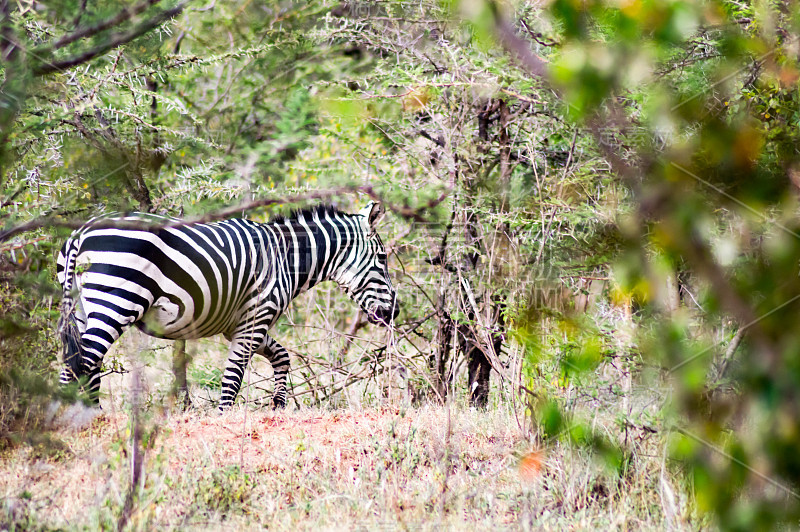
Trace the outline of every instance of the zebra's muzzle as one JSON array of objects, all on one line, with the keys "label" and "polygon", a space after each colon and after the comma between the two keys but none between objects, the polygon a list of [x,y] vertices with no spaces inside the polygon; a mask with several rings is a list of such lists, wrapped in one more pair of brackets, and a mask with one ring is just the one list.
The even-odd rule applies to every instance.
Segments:
[{"label": "zebra's muzzle", "polygon": [[391,307],[378,307],[372,310],[367,313],[369,321],[374,324],[387,325],[396,318],[399,313],[399,306],[395,300]]}]

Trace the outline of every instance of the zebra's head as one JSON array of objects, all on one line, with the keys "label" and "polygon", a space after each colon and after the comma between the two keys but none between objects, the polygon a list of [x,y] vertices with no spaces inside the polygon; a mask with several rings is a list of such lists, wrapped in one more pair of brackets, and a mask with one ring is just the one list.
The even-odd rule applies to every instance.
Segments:
[{"label": "zebra's head", "polygon": [[347,265],[339,280],[346,293],[366,312],[370,322],[378,324],[387,324],[396,317],[399,311],[396,292],[392,285],[387,268],[387,257],[383,243],[376,230],[377,223],[385,213],[383,206],[379,203],[371,202],[354,217],[357,233],[351,249],[351,260],[346,261]]}]

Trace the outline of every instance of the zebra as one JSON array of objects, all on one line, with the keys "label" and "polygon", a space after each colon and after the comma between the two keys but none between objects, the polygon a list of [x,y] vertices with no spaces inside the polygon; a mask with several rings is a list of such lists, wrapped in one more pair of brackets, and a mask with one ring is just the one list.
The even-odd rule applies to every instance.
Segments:
[{"label": "zebra", "polygon": [[127,327],[134,325],[151,336],[169,339],[195,339],[221,334],[230,342],[218,410],[222,411],[234,404],[247,366],[254,352],[267,358],[274,370],[273,406],[280,409],[286,405],[286,383],[290,362],[288,351],[267,333],[295,297],[322,281],[333,280],[364,310],[370,322],[389,326],[399,312],[398,300],[387,269],[387,253],[375,227],[385,211],[381,204],[372,202],[356,214],[346,214],[327,204],[299,211],[288,217],[278,217],[264,224],[236,218],[214,223],[184,223],[175,218],[140,213],[104,215],[90,220],[67,239],[57,259],[57,277],[64,291],[58,327],[63,344],[63,366],[59,379],[63,386],[83,377],[90,400],[99,405],[100,372],[104,355]]}]

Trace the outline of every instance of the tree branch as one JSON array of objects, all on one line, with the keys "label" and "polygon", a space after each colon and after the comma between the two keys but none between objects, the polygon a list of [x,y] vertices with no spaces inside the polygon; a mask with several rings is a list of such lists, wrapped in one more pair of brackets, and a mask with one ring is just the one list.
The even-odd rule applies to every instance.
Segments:
[{"label": "tree branch", "polygon": [[50,46],[41,48],[33,51],[38,55],[50,53],[82,38],[93,36],[107,29],[114,27],[153,6],[162,0],[145,0],[145,1],[131,7],[122,9],[117,15],[106,19],[96,24],[82,28],[70,34],[63,36]]},{"label": "tree branch", "polygon": [[174,7],[161,13],[146,21],[137,27],[122,33],[105,43],[99,45],[78,55],[59,61],[41,64],[33,69],[34,75],[41,76],[54,72],[63,70],[86,62],[112,49],[127,43],[155,28],[170,19],[182,12],[189,0],[187,0]]},{"label": "tree branch", "polygon": [[[402,217],[423,222],[429,221],[421,215],[426,210],[437,205],[447,197],[449,191],[443,192],[441,196],[416,209],[406,206],[397,205],[384,201],[381,195],[368,185],[359,185],[318,191],[314,191],[287,197],[274,197],[257,199],[219,210],[202,216],[184,220],[176,220],[169,223],[152,223],[136,221],[129,221],[125,222],[110,220],[97,222],[93,226],[98,228],[109,227],[144,230],[163,228],[177,227],[195,223],[207,223],[227,219],[240,214],[246,211],[278,204],[291,204],[314,200],[328,199],[345,194],[363,193],[373,200],[383,203],[389,210]],[[8,240],[16,235],[46,227],[61,227],[77,229],[85,224],[87,220],[66,220],[57,216],[48,215],[15,226],[0,232],[0,243]]]},{"label": "tree branch", "polygon": [[[753,310],[746,300],[731,285],[721,267],[715,263],[707,247],[696,234],[690,236],[680,249],[698,271],[711,285],[714,291],[720,298],[723,307],[735,315],[740,323],[753,323],[751,335],[772,371],[780,371],[779,357],[776,346],[754,317]],[[637,219],[629,238],[636,240],[643,238],[641,231],[646,219],[658,218],[664,215],[671,200],[677,200],[667,190],[655,198],[641,198],[641,175],[646,172],[646,165],[639,161],[635,165],[628,162],[602,141],[602,132],[610,127],[617,127],[630,121],[612,98],[607,104],[609,111],[605,116],[596,115],[589,119],[589,128],[614,172],[623,179],[639,199],[636,214]],[[547,70],[545,61],[532,52],[528,43],[518,36],[514,28],[502,15],[497,5],[492,1],[491,6],[495,20],[495,32],[502,46],[517,58],[522,67],[531,75],[543,81],[552,89],[553,85]]]}]

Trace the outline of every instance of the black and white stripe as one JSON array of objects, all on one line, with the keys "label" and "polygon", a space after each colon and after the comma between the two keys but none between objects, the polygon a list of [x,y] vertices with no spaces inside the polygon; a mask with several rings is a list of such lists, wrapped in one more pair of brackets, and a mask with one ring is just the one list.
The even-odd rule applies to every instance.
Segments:
[{"label": "black and white stripe", "polygon": [[171,339],[193,339],[222,334],[231,342],[223,379],[220,410],[232,405],[239,391],[246,366],[254,352],[269,358],[275,374],[274,406],[286,405],[286,380],[290,362],[287,350],[266,333],[296,296],[320,282],[333,279],[363,308],[372,323],[389,323],[397,314],[396,294],[388,275],[384,246],[374,227],[383,213],[380,204],[371,203],[355,216],[324,205],[264,224],[239,219],[207,224],[181,224],[177,219],[141,214],[95,218],[70,236],[58,257],[57,274],[64,291],[60,329],[64,345],[64,363],[60,382],[67,383],[86,375],[89,394],[97,400],[103,356],[127,327],[133,324],[152,336]]}]

